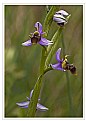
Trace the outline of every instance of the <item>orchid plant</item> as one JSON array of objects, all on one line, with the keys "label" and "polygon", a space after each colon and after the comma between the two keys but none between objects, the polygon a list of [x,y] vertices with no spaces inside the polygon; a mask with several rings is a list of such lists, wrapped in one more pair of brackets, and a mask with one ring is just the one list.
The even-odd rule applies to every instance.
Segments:
[{"label": "orchid plant", "polygon": [[[44,25],[42,26],[43,25],[39,22],[36,22],[34,26],[37,29],[34,32],[29,35],[30,39],[22,43],[23,46],[32,46],[34,44],[39,44],[45,48],[42,48],[42,53],[40,65],[40,73],[35,85],[33,89],[30,94],[30,98],[28,97],[27,96],[27,101],[23,102],[16,103],[19,107],[24,108],[28,108],[28,117],[34,117],[36,113],[36,110],[44,111],[48,111],[48,108],[47,108],[39,103],[39,96],[42,85],[43,80],[42,79],[45,73],[51,70],[60,70],[64,72],[68,71],[66,70],[72,70],[70,71],[74,74],[76,74],[76,68],[73,64],[69,64],[68,59],[67,61],[67,56],[64,57],[66,58],[60,59],[60,56],[61,48],[58,47],[58,41],[61,40],[62,30],[63,32],[64,27],[67,23],[70,16],[67,12],[63,10],[59,10],[59,7],[55,6],[52,6],[49,10],[48,8],[48,12],[46,16],[44,21]],[[47,38],[48,32],[49,34],[50,27],[53,21],[55,21],[58,25],[57,27],[58,29],[54,35],[53,36],[51,40],[48,40]],[[50,64],[50,62],[55,52],[56,52],[56,60],[59,62],[56,64]],[[44,29],[44,33],[43,31]]]}]

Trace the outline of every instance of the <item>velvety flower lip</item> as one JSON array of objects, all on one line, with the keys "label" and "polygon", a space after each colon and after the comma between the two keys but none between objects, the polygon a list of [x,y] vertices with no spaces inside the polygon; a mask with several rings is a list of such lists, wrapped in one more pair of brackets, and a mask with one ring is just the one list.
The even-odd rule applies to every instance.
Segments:
[{"label": "velvety flower lip", "polygon": [[[28,108],[28,106],[30,102],[32,96],[33,90],[30,92],[30,98],[28,97],[26,97],[28,101],[24,102],[16,103],[19,107],[24,108]],[[37,106],[36,109],[41,111],[45,111],[49,109],[44,106],[38,103],[37,102]],[[38,101],[40,100],[39,98]]]},{"label": "velvety flower lip", "polygon": [[59,48],[56,53],[56,60],[59,62],[56,64],[51,64],[51,67],[56,70],[66,71],[66,70],[62,68],[62,65],[63,59],[60,59],[61,48]]},{"label": "velvety flower lip", "polygon": [[45,34],[45,32],[43,32],[42,24],[40,22],[36,22],[34,26],[36,29],[37,30],[33,33],[31,33],[30,37],[29,35],[30,39],[23,43],[21,44],[24,46],[30,46],[34,44],[39,44],[43,46],[47,46],[53,44],[53,42],[48,40],[47,39],[42,37],[43,34]]},{"label": "velvety flower lip", "polygon": [[59,26],[63,26],[67,23],[70,16],[67,12],[63,10],[59,10],[58,13],[57,11],[53,17],[53,19]]}]

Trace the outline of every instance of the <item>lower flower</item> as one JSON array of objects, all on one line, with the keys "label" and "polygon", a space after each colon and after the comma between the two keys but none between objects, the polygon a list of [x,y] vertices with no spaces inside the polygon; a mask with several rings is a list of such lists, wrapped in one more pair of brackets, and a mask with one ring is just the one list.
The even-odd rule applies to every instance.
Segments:
[{"label": "lower flower", "polygon": [[[30,99],[28,96],[27,99],[29,101],[23,102],[16,103],[19,107],[24,108],[28,108],[32,95],[33,91],[33,89],[30,94]],[[37,102],[37,106],[36,109],[41,111],[45,111],[49,109],[44,106],[38,103]],[[39,98],[38,101],[40,100]]]}]

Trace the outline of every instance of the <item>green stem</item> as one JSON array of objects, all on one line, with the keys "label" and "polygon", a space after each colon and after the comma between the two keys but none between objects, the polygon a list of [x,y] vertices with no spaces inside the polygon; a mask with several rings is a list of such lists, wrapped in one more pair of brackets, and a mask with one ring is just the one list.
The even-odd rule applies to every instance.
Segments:
[{"label": "green stem", "polygon": [[[53,20],[53,16],[55,12],[59,9],[59,5],[58,7],[56,6],[52,6],[47,15],[44,21],[43,29],[45,33],[46,33],[44,37],[47,37],[49,31]],[[43,48],[42,50],[42,54],[40,66],[40,73],[42,73],[45,67],[45,62],[47,55],[46,49]]]},{"label": "green stem", "polygon": [[[42,78],[44,74],[53,69],[50,67],[49,67],[45,70],[44,71],[38,78],[33,91],[33,95],[32,95],[31,99],[28,110],[27,116],[30,117],[35,117],[36,109],[35,107],[36,107],[38,100],[37,96],[38,98],[39,96],[40,91],[39,91],[41,88],[42,82]],[[35,97],[35,102],[34,100]],[[33,110],[34,108],[35,110]]]},{"label": "green stem", "polygon": [[[44,71],[45,69],[45,65],[46,55],[47,57],[46,53],[47,53],[45,48],[42,48],[42,54],[40,66],[40,75],[34,87],[34,89],[31,99],[28,109],[28,116],[30,117],[34,117],[36,112],[36,107],[38,100],[38,99],[40,92],[42,84],[42,79],[43,75],[48,71]],[[56,11],[58,8],[57,6],[52,6],[46,17],[44,23],[44,27],[43,25],[44,29],[44,32],[46,32],[47,36],[50,29],[51,24],[53,20],[53,16]]]},{"label": "green stem", "polygon": [[40,66],[40,73],[43,73],[44,69],[45,62],[47,55],[47,53],[45,49],[43,47],[42,49],[42,53]]},{"label": "green stem", "polygon": [[[31,98],[28,110],[27,116],[30,117],[35,117],[36,110],[36,106],[38,101],[39,94],[40,92],[39,91],[41,87],[42,83],[42,76],[44,75],[40,75],[36,83],[34,88],[32,97]],[[35,98],[35,102],[34,100]]]},{"label": "green stem", "polygon": [[59,6],[57,6],[53,5],[49,11],[45,19],[44,24],[44,29],[43,29],[45,33],[46,31],[46,37],[48,34],[53,20],[53,14],[54,16],[55,12],[59,10]]},{"label": "green stem", "polygon": [[[67,71],[66,73],[66,77],[67,83],[67,88],[68,96],[69,104],[70,116],[74,116],[74,113],[72,101],[72,96],[71,89],[69,76]],[[65,57],[65,46],[63,38],[63,31],[62,34],[62,42],[63,54]]]},{"label": "green stem", "polygon": [[62,30],[62,28],[60,26],[54,35],[51,40],[54,44],[48,46],[47,51],[47,53],[49,53],[56,41],[57,41],[60,34]]}]

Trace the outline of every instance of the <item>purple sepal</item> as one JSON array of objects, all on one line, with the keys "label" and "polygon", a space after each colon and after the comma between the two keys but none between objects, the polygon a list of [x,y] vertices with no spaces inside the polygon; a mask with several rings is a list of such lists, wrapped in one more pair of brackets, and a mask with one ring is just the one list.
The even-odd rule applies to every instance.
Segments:
[{"label": "purple sepal", "polygon": [[24,102],[16,103],[17,105],[21,107],[24,106],[29,105],[29,101]]},{"label": "purple sepal", "polygon": [[62,65],[63,59],[61,60],[60,58],[61,48],[59,48],[56,53],[56,60],[59,62],[55,64],[51,64],[51,67],[56,70],[66,71],[66,70],[62,68]]},{"label": "purple sepal", "polygon": [[24,46],[31,46],[32,45],[31,40],[27,40],[27,41],[21,44]]},{"label": "purple sepal", "polygon": [[66,11],[62,10],[59,11],[55,13],[58,14],[60,14],[64,16],[68,16],[69,15]]},{"label": "purple sepal", "polygon": [[49,109],[44,106],[38,103],[37,104],[37,110],[45,111]]}]

